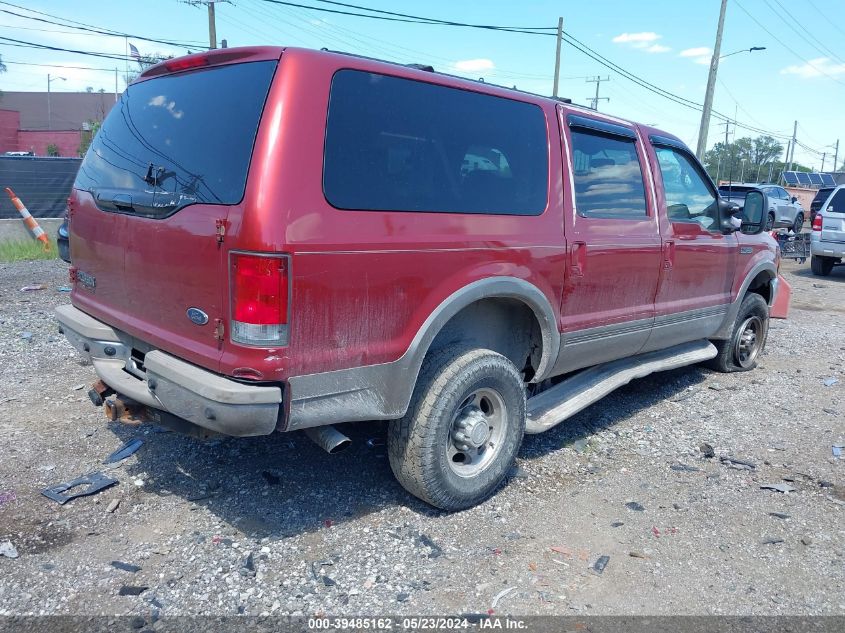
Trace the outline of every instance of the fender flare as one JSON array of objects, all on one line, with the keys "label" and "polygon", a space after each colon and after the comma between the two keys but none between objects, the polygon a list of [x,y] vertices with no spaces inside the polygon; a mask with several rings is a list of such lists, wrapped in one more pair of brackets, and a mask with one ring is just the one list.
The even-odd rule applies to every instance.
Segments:
[{"label": "fender flare", "polygon": [[556,315],[546,295],[533,284],[519,278],[499,276],[481,279],[467,285],[456,291],[439,304],[419,329],[403,358],[410,355],[414,356],[416,361],[414,365],[418,371],[424,357],[435,338],[448,321],[466,307],[482,299],[501,298],[520,300],[532,310],[539,324],[542,338],[542,351],[541,360],[536,371],[535,382],[543,379],[553,366],[559,351],[561,337],[557,327]]},{"label": "fender flare", "polygon": [[768,272],[771,280],[777,279],[777,270],[773,261],[765,260],[757,263],[747,273],[735,299],[729,306],[722,324],[712,338],[717,339],[725,339],[730,338],[732,328],[740,308],[742,301],[745,296],[752,281],[762,272]]}]

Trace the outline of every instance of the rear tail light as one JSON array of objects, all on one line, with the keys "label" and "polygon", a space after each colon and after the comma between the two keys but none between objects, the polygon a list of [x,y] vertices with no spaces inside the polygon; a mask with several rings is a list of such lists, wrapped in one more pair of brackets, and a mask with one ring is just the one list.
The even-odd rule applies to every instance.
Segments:
[{"label": "rear tail light", "polygon": [[823,218],[820,212],[815,215],[812,224],[812,231],[822,231],[822,224]]},{"label": "rear tail light", "polygon": [[288,339],[289,258],[285,256],[236,253],[231,253],[231,278],[232,318],[231,337],[233,341],[249,345],[264,346],[287,345]]}]

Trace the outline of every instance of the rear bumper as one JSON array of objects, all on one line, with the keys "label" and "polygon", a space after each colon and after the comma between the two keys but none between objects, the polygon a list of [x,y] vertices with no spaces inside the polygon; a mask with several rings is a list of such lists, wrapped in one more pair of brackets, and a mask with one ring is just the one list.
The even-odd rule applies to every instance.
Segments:
[{"label": "rear bumper", "polygon": [[845,242],[824,241],[820,240],[816,241],[815,240],[811,242],[811,254],[817,256],[839,258],[845,258]]},{"label": "rear bumper", "polygon": [[61,331],[76,349],[89,358],[100,379],[118,393],[146,406],[165,411],[211,431],[233,436],[253,436],[269,434],[276,429],[282,404],[282,391],[279,387],[246,385],[198,367],[159,350],[153,350],[146,353],[141,367],[132,357],[132,343],[128,336],[70,305],[55,308]]}]

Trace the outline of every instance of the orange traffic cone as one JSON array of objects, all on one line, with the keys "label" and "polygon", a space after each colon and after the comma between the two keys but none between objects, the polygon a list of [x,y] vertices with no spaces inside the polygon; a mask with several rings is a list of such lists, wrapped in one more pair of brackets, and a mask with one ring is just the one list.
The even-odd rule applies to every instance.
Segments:
[{"label": "orange traffic cone", "polygon": [[44,251],[50,250],[50,243],[48,238],[43,229],[39,226],[37,222],[31,215],[20,199],[16,196],[11,188],[7,187],[5,189],[13,204],[21,216],[24,223],[30,231],[34,238],[42,242]]}]

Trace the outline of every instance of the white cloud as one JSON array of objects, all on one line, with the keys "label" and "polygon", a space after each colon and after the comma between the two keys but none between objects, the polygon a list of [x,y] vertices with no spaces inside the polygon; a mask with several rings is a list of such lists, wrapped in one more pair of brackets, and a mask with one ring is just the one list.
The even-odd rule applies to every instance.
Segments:
[{"label": "white cloud", "polygon": [[710,56],[702,56],[704,57],[700,57],[693,59],[694,63],[701,65],[710,65],[711,61],[712,61]]},{"label": "white cloud", "polygon": [[811,60],[807,63],[799,65],[790,65],[780,71],[780,74],[787,75],[796,75],[802,78],[813,78],[826,75],[833,76],[845,74],[845,64],[836,64],[826,57],[822,57]]},{"label": "white cloud", "polygon": [[712,54],[712,50],[707,47],[697,47],[683,50],[678,54],[682,57],[697,57],[708,56]]},{"label": "white cloud", "polygon": [[496,67],[493,61],[489,59],[480,58],[478,59],[463,60],[455,62],[454,67],[456,70],[466,72],[475,72],[492,70]]},{"label": "white cloud", "polygon": [[611,39],[615,43],[625,45],[651,53],[660,53],[669,52],[670,48],[656,43],[662,36],[654,32],[647,32],[629,33],[625,32]]},{"label": "white cloud", "polygon": [[661,38],[661,36],[653,32],[647,32],[629,33],[625,32],[611,39],[615,43],[631,43],[635,44],[639,43],[642,47]]}]

